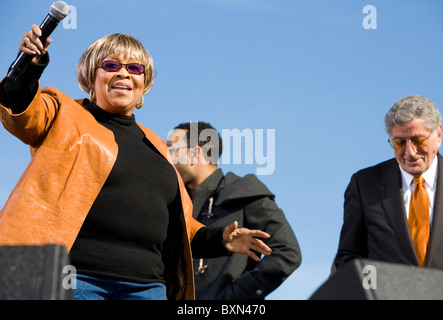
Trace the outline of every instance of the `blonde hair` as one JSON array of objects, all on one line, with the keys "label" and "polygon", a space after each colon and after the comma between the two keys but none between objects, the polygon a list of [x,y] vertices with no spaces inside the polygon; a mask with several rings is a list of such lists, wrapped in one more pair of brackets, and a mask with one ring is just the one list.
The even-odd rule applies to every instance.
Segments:
[{"label": "blonde hair", "polygon": [[94,85],[96,73],[96,69],[100,67],[106,57],[112,55],[118,57],[122,56],[123,59],[134,58],[140,63],[145,66],[144,79],[145,84],[143,94],[145,94],[151,89],[154,79],[154,71],[153,60],[146,48],[138,40],[127,34],[115,33],[103,37],[91,44],[81,57],[77,66],[77,79],[80,88],[89,94]]}]

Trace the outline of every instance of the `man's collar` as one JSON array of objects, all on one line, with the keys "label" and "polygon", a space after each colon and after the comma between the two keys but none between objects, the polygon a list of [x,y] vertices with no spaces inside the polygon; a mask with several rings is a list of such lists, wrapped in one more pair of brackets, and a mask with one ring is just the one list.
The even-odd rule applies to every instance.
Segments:
[{"label": "man's collar", "polygon": [[211,175],[207,177],[200,187],[201,188],[212,189],[218,186],[218,185],[220,181],[223,177],[224,175],[221,169],[220,168],[216,170],[211,174]]},{"label": "man's collar", "polygon": [[[428,186],[434,189],[436,185],[437,176],[438,156],[437,154],[431,164],[431,165],[426,172],[422,174],[423,177]],[[411,184],[414,176],[410,174],[405,171],[399,166],[402,176],[403,185],[409,187]]]}]

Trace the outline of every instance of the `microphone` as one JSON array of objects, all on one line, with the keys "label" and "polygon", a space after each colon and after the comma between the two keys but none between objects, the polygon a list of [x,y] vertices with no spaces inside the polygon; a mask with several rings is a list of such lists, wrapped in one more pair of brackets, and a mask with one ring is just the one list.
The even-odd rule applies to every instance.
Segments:
[{"label": "microphone", "polygon": [[[40,41],[44,44],[49,35],[51,34],[61,20],[67,16],[69,12],[69,6],[65,2],[61,1],[55,1],[50,7],[50,12],[43,21],[40,26],[42,33],[41,37],[39,37]],[[26,68],[30,63],[34,56],[21,52],[17,58],[12,65],[6,77],[15,80],[23,73]]]}]

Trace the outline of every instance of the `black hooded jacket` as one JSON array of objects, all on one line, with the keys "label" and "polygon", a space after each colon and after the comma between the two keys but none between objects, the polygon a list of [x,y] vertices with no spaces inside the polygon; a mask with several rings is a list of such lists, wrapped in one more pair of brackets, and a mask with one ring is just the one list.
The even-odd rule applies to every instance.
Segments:
[{"label": "black hooded jacket", "polygon": [[196,291],[196,298],[202,300],[227,300],[238,299],[243,300],[262,299],[280,285],[301,263],[301,254],[298,242],[293,231],[287,221],[282,210],[278,208],[274,200],[275,196],[268,189],[255,175],[249,174],[242,178],[228,172],[225,177],[219,168],[207,179],[200,188],[196,189],[193,200],[194,206],[193,217],[209,227],[226,227],[238,220],[239,227],[262,230],[270,234],[271,238],[264,241],[273,250],[270,256],[265,256],[261,261],[257,262],[245,255],[235,254],[216,258],[204,259],[196,259],[194,263]]}]

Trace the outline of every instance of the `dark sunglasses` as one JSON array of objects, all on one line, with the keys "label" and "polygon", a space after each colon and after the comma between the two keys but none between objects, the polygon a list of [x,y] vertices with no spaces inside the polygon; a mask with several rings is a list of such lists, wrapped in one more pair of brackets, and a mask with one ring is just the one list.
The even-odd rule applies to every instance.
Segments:
[{"label": "dark sunglasses", "polygon": [[409,140],[413,146],[418,147],[423,147],[427,145],[430,134],[428,137],[424,136],[416,136],[408,138],[393,138],[388,140],[388,141],[393,148],[397,150],[404,148],[406,145],[406,141]]},{"label": "dark sunglasses", "polygon": [[119,70],[124,66],[128,72],[134,74],[139,75],[145,72],[145,66],[141,64],[137,63],[122,64],[114,61],[104,61],[101,66],[105,71],[111,72],[115,72]]}]

